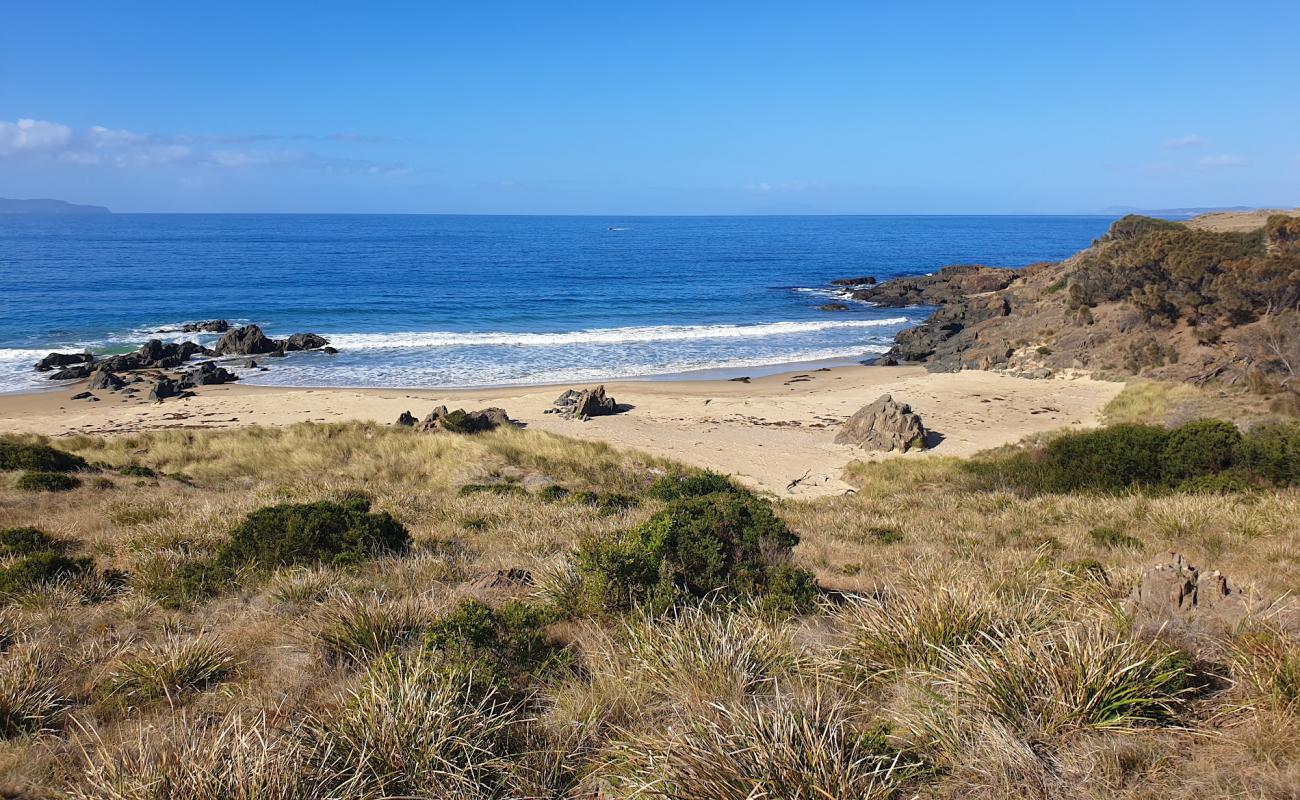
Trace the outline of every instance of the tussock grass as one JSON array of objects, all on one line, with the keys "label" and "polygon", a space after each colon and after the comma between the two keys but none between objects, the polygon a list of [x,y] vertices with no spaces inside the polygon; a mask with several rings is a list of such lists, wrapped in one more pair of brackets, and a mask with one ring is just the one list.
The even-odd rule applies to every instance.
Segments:
[{"label": "tussock grass", "polygon": [[666,702],[696,704],[718,701],[736,701],[748,695],[771,693],[778,678],[796,675],[807,666],[807,657],[795,646],[791,629],[756,616],[723,608],[684,606],[665,618],[648,616],[625,623],[613,641],[607,643],[626,655],[621,667],[623,676],[644,682]]},{"label": "tussock grass", "polygon": [[307,723],[302,734],[311,745],[311,759],[332,796],[367,798],[426,797],[487,798],[506,796],[509,775],[507,736],[519,720],[516,710],[499,699],[491,688],[480,685],[472,674],[459,674],[431,661],[387,659],[376,664],[363,678],[360,686],[339,698],[337,708],[320,713]]},{"label": "tussock grass", "polygon": [[[353,424],[59,440],[57,446],[108,466],[141,465],[169,477],[139,481],[113,477],[113,491],[23,492],[0,480],[0,571],[39,553],[70,559],[72,574],[24,568],[0,609],[0,716],[17,721],[0,751],[0,791],[18,796],[149,800],[165,798],[644,797],[1123,797],[1128,800],[1196,796],[1284,797],[1299,778],[1300,738],[1294,734],[1300,617],[1291,598],[1300,578],[1300,490],[1218,494],[1022,495],[973,486],[955,459],[903,459],[854,466],[855,496],[771,503],[771,510],[800,540],[779,562],[814,573],[827,595],[803,613],[775,615],[755,607],[695,600],[691,606],[574,616],[583,587],[570,559],[576,544],[644,527],[671,504],[648,487],[725,486],[717,477],[661,478],[668,465],[636,454],[524,430],[463,437]],[[409,549],[354,561],[205,574],[251,511],[280,504],[342,503],[363,494],[410,533]],[[1167,623],[1159,641],[1142,638],[1161,626],[1129,620],[1121,608],[1142,570],[1168,550],[1223,573],[1261,609],[1239,631],[1186,618]],[[536,472],[571,489],[563,498],[506,491],[459,494],[460,485],[519,484]],[[532,583],[492,585],[498,570],[529,571]]]},{"label": "tussock grass", "polygon": [[896,796],[903,785],[926,766],[915,756],[899,750],[869,721],[830,696],[815,694],[811,699],[786,696],[716,705],[710,715],[693,718],[685,726],[640,735],[616,748],[610,776],[620,797],[652,797],[678,800],[705,797],[721,800],[747,800],[763,797],[815,800],[826,798],[887,798]]},{"label": "tussock grass", "polygon": [[71,703],[58,684],[59,664],[53,654],[39,643],[28,642],[12,646],[0,659],[0,739],[10,739],[24,735],[52,732],[56,730]]},{"label": "tussock grass", "polygon": [[1143,642],[1091,626],[1072,625],[1043,635],[992,642],[975,642],[941,648],[943,672],[936,683],[954,700],[954,710],[985,715],[1003,723],[1027,741],[1034,743],[1048,742],[1066,734],[1085,730],[1106,731],[1169,723],[1186,704],[1193,681],[1189,660],[1181,653],[1154,641]]},{"label": "tussock grass", "polygon": [[158,643],[145,646],[140,652],[125,657],[109,676],[104,688],[105,694],[131,702],[139,703],[162,699],[173,707],[187,694],[203,690],[231,676],[240,663],[224,645],[202,635],[195,639],[171,634]]}]

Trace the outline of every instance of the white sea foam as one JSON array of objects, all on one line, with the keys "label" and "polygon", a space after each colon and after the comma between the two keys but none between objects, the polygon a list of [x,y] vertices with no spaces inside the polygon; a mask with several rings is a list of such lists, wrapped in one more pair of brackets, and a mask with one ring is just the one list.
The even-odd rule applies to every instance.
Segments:
[{"label": "white sea foam", "polygon": [[715,325],[602,328],[550,333],[480,332],[457,332],[441,331],[419,332],[323,334],[337,347],[363,350],[482,346],[522,346],[545,347],[576,345],[761,338],[842,329],[864,329],[907,324],[906,316],[873,320],[849,320],[763,323],[748,325]]}]

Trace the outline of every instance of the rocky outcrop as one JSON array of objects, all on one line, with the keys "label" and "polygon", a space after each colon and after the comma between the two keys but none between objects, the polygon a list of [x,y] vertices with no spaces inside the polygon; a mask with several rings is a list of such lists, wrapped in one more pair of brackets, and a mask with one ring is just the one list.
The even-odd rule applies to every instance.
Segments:
[{"label": "rocky outcrop", "polygon": [[446,406],[438,406],[416,426],[419,430],[432,432],[477,433],[494,430],[503,426],[515,425],[504,410],[495,407],[474,411],[467,411],[460,409],[450,412]]},{"label": "rocky outcrop", "polygon": [[619,407],[614,398],[607,395],[603,384],[593,389],[576,390],[568,389],[553,402],[554,408],[546,413],[559,413],[569,418],[581,419],[618,413]]},{"label": "rocky outcrop", "polygon": [[831,302],[822,305],[817,308],[821,311],[839,312],[848,310],[848,306],[845,303]]},{"label": "rocky outcrop", "polygon": [[395,424],[402,427],[414,427],[417,423],[416,417],[408,410],[402,412]]},{"label": "rocky outcrop", "polygon": [[1222,233],[1188,224],[1135,216],[1123,218],[1090,247],[1059,263],[1032,265],[1016,271],[983,267],[948,267],[933,275],[900,279],[854,289],[851,297],[886,306],[922,304],[939,306],[924,323],[896,335],[895,346],[879,363],[920,362],[932,371],[992,369],[1023,377],[1046,378],[1085,372],[1113,380],[1134,375],[1192,383],[1251,384],[1267,391],[1291,391],[1300,325],[1300,220],[1274,215],[1259,230]]},{"label": "rocky outcrop", "polygon": [[96,362],[96,369],[117,373],[148,369],[176,369],[196,356],[211,354],[209,350],[193,342],[167,343],[154,339],[147,342],[134,352],[108,357]]},{"label": "rocky outcrop", "polygon": [[159,333],[223,333],[229,330],[231,326],[227,320],[221,319],[207,320],[197,322],[185,323],[177,328],[160,329],[155,332]]},{"label": "rocky outcrop", "polygon": [[870,276],[862,276],[860,277],[855,277],[832,280],[831,285],[835,286],[852,287],[867,286],[877,284],[877,278]]},{"label": "rocky outcrop", "polygon": [[35,370],[42,372],[47,372],[81,364],[91,364],[95,358],[89,353],[62,353],[52,352],[35,364]]},{"label": "rocky outcrop", "polygon": [[908,404],[896,402],[891,395],[886,394],[858,411],[844,425],[835,438],[835,443],[856,445],[868,450],[886,452],[896,450],[905,452],[914,449],[926,449],[928,433],[919,415],[915,414]]},{"label": "rocky outcrop", "polygon": [[225,356],[282,355],[286,352],[312,350],[324,348],[328,345],[328,340],[314,333],[296,333],[283,340],[275,340],[266,336],[258,325],[249,325],[227,331],[218,341],[214,348],[216,355]]},{"label": "rocky outcrop", "polygon": [[324,348],[328,345],[328,340],[314,333],[295,333],[284,341],[284,349],[290,352],[312,350]]},{"label": "rocky outcrop", "polygon": [[1129,598],[1128,605],[1131,612],[1146,619],[1158,621],[1190,617],[1194,615],[1214,615],[1227,623],[1241,617],[1247,609],[1244,595],[1229,584],[1227,578],[1217,570],[1202,572],[1188,562],[1182,554],[1168,553],[1168,559],[1145,570]]},{"label": "rocky outcrop", "polygon": [[258,325],[249,325],[227,331],[218,341],[213,349],[218,356],[227,356],[242,355],[247,356],[273,353],[281,348],[279,343],[267,337]]},{"label": "rocky outcrop", "polygon": [[931,275],[893,279],[853,291],[851,295],[853,299],[871,302],[879,306],[898,307],[921,305],[938,305],[955,302],[972,295],[1005,289],[1017,276],[1016,270],[975,265],[956,265],[946,267]]}]

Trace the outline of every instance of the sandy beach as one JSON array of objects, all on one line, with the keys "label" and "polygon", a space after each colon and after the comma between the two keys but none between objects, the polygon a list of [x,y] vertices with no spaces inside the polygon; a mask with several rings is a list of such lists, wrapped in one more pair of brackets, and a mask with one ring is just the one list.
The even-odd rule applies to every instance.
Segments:
[{"label": "sandy beach", "polygon": [[102,401],[72,400],[77,388],[42,393],[0,395],[0,433],[29,432],[57,437],[73,434],[116,435],[169,428],[216,429],[248,425],[280,426],[303,422],[373,421],[391,423],[405,410],[422,417],[438,404],[472,409],[498,405],[531,429],[608,442],[735,475],[750,485],[786,496],[838,495],[849,488],[839,477],[844,466],[852,460],[887,457],[832,442],[838,427],[849,415],[886,392],[909,404],[941,439],[929,454],[964,456],[1042,431],[1094,425],[1101,409],[1124,385],[1085,378],[1030,380],[980,370],[938,375],[917,367],[854,366],[782,373],[742,382],[719,379],[608,382],[605,388],[630,411],[580,422],[545,413],[564,386],[538,386],[469,390],[271,388],[236,384],[200,388],[197,397],[153,403],[101,392]]}]

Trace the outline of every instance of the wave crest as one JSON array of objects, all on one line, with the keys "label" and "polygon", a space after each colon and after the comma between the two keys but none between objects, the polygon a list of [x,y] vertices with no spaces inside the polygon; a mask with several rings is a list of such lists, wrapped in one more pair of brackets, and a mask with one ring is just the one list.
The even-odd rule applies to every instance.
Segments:
[{"label": "wave crest", "polygon": [[551,333],[477,332],[464,333],[444,331],[362,334],[358,333],[324,334],[336,346],[354,349],[403,349],[437,347],[494,346],[523,346],[546,347],[570,345],[602,344],[760,338],[841,329],[861,328],[865,329],[906,324],[909,320],[905,316],[884,319],[762,323],[749,325],[715,325],[603,328]]}]

